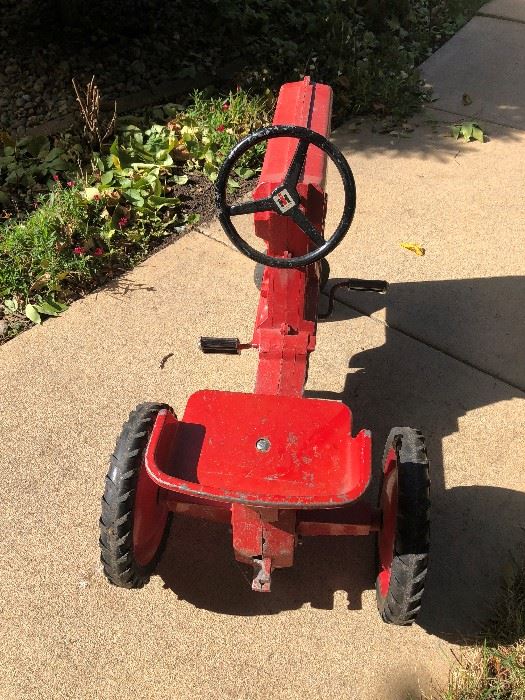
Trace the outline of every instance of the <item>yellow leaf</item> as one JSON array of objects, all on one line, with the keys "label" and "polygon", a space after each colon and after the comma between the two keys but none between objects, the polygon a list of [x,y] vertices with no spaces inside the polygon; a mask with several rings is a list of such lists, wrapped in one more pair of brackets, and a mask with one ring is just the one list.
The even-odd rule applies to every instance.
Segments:
[{"label": "yellow leaf", "polygon": [[420,244],[408,242],[401,242],[401,247],[410,251],[414,253],[419,256],[424,256],[426,251]]},{"label": "yellow leaf", "polygon": [[100,193],[97,187],[87,187],[82,193],[85,199],[89,201],[93,200],[95,196],[99,196],[101,194]]}]

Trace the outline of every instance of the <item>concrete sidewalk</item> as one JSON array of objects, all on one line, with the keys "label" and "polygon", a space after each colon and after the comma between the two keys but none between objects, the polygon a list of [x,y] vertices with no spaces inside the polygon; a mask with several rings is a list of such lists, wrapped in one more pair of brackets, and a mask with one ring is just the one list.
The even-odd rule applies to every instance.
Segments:
[{"label": "concrete sidewalk", "polygon": [[[253,595],[232,557],[228,531],[212,524],[176,521],[157,575],[145,589],[129,592],[108,586],[97,563],[99,502],[109,453],[127,413],[142,400],[163,400],[181,414],[189,394],[201,388],[251,391],[257,354],[245,351],[240,357],[204,356],[196,349],[199,335],[250,336],[257,302],[252,263],[230,247],[218,225],[193,233],[155,255],[113,286],[74,304],[65,316],[30,330],[1,348],[0,380],[4,404],[0,419],[2,508],[0,512],[0,696],[1,700],[138,698],[146,700],[348,698],[359,700],[400,700],[446,680],[453,649],[480,630],[507,564],[525,545],[525,480],[522,464],[525,418],[523,236],[525,137],[525,92],[515,73],[523,55],[499,54],[499,94],[467,82],[470,74],[450,70],[496,33],[505,46],[506,30],[525,44],[525,24],[512,20],[519,3],[494,2],[482,9],[509,19],[477,18],[427,62],[424,72],[442,98],[407,139],[342,128],[333,136],[355,170],[359,205],[351,232],[330,258],[333,279],[348,276],[389,279],[392,288],[385,303],[352,293],[342,297],[334,316],[319,327],[318,347],[311,360],[307,395],[342,399],[352,407],[356,428],[372,428],[376,469],[386,434],[392,425],[420,426],[428,436],[433,488],[432,568],[421,617],[412,629],[382,625],[375,607],[373,539],[369,538],[327,539],[305,542],[294,568],[277,573],[271,596]],[[443,136],[446,121],[471,113],[455,98],[466,92],[476,99],[490,142],[461,144]],[[421,259],[399,247],[401,240],[424,243],[428,253]],[[336,217],[339,185],[331,176],[329,230]],[[173,351],[173,355],[161,370],[161,359]]]}]

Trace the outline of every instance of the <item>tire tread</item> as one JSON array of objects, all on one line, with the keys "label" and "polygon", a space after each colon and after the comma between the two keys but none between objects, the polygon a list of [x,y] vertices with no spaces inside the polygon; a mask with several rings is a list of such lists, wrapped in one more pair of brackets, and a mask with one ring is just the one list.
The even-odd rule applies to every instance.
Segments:
[{"label": "tire tread", "polygon": [[429,516],[430,502],[429,489],[430,485],[428,461],[424,438],[420,431],[405,427],[393,429],[388,438],[385,449],[383,466],[390,448],[395,445],[398,456],[398,508],[394,557],[392,563],[389,591],[385,597],[381,595],[378,582],[376,582],[376,593],[379,611],[384,622],[405,626],[413,624],[420,609],[428,567],[429,553]]},{"label": "tire tread", "polygon": [[105,490],[101,500],[100,535],[101,562],[107,579],[114,585],[125,588],[140,588],[146,584],[163,550],[169,529],[169,517],[165,530],[163,539],[153,560],[146,566],[141,566],[133,559],[132,542],[133,509],[136,483],[149,436],[158,412],[163,409],[171,409],[166,404],[156,403],[143,403],[131,412],[127,421],[124,425],[110,460],[109,470],[105,480]]}]

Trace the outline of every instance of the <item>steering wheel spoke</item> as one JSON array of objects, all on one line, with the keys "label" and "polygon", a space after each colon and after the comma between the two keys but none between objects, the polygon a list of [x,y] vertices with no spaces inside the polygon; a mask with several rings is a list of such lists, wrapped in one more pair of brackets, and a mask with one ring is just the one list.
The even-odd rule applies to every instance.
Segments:
[{"label": "steering wheel spoke", "polygon": [[308,148],[310,144],[310,142],[300,139],[290,165],[285,177],[284,184],[288,187],[296,188],[300,175],[305,163]]},{"label": "steering wheel spoke", "polygon": [[319,247],[327,243],[323,237],[308,218],[305,215],[298,206],[291,211],[291,218],[304,233]]},{"label": "steering wheel spoke", "polygon": [[245,214],[250,214],[267,211],[277,211],[276,206],[272,198],[268,197],[269,198],[258,199],[230,206],[229,211],[230,216],[235,216]]}]

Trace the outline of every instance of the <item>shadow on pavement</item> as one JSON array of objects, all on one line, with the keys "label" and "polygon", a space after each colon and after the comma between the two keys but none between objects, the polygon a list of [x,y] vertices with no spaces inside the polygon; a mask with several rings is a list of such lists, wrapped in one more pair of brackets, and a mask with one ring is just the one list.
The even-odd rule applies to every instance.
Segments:
[{"label": "shadow on pavement", "polygon": [[[360,153],[369,159],[386,154],[392,158],[401,157],[413,157],[421,161],[431,160],[444,163],[464,152],[464,142],[451,137],[450,125],[469,120],[465,117],[461,117],[439,110],[424,110],[408,120],[409,131],[393,127],[386,134],[380,131],[385,128],[380,121],[376,122],[371,120],[352,122],[343,125],[334,131],[331,138],[334,144],[346,153]],[[519,142],[523,140],[522,133],[514,129],[490,125],[490,140],[487,136],[485,141]]]},{"label": "shadow on pavement", "polygon": [[[459,432],[459,418],[478,408],[525,397],[520,390],[433,351],[399,331],[386,327],[385,344],[352,356],[343,392],[307,391],[306,396],[343,401],[353,409],[354,433],[366,426],[374,437],[374,468],[377,477],[384,441],[392,425],[408,425],[422,429],[426,436],[431,464],[432,496],[431,564],[422,612],[417,622],[428,632],[457,643],[466,643],[481,634],[497,596],[505,566],[525,552],[525,493],[496,485],[507,453],[495,451],[506,445],[503,435],[497,448],[487,444],[463,445],[459,436],[454,452],[461,455],[460,466],[447,464],[453,482],[472,484],[446,488],[442,441]],[[241,615],[270,614],[311,603],[313,607],[332,609],[335,591],[347,591],[349,609],[361,609],[361,593],[372,588],[376,573],[373,538],[308,538],[298,550],[294,568],[276,572],[271,595],[253,595],[249,585],[249,571],[234,562],[228,528],[204,522],[177,520],[174,525],[167,553],[158,570],[168,588],[194,605],[222,613]],[[448,335],[458,337],[457,354],[475,344],[500,361],[502,374],[510,358],[519,357],[523,347],[523,324],[513,315],[522,299],[521,309],[525,308],[525,278],[491,278],[392,285],[391,296],[377,297],[377,307],[387,303],[387,321],[400,322],[408,309],[391,308],[389,298],[410,305],[410,298],[428,300],[428,315],[438,324],[448,319]],[[348,320],[348,334],[352,334],[352,319],[360,315],[350,307],[337,304],[332,320]],[[461,312],[461,305],[451,303],[461,298],[470,299],[467,314]],[[473,299],[492,299],[491,308],[473,303]],[[517,437],[517,425],[509,425],[509,442]],[[375,500],[378,485],[374,482],[366,498]],[[493,319],[489,329],[477,316],[488,315]]]},{"label": "shadow on pavement", "polygon": [[103,287],[104,291],[107,292],[116,297],[126,297],[135,292],[140,291],[154,292],[157,291],[156,287],[135,282],[130,279],[124,274],[107,283]]}]

